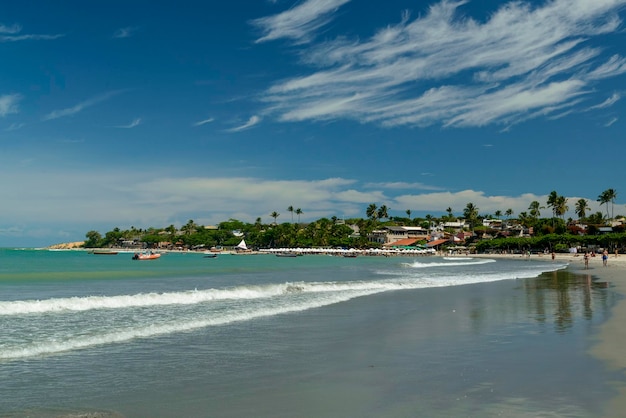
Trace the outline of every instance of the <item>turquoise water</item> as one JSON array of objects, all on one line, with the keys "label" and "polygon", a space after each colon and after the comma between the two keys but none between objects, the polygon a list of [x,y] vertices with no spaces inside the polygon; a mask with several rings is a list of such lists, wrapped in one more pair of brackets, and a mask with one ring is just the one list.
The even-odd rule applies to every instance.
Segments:
[{"label": "turquoise water", "polygon": [[0,254],[0,412],[20,416],[55,416],[83,411],[110,411],[126,417],[219,416],[486,416],[502,411],[505,416],[532,416],[547,412],[570,416],[597,416],[611,391],[606,382],[612,377],[586,351],[596,328],[609,315],[613,301],[611,292],[563,270],[565,265],[538,260],[501,260],[429,257],[366,257],[350,258],[322,256],[280,258],[269,255],[222,255],[212,259],[196,253],[169,253],[154,261],[133,261],[128,253],[104,256],[78,251],[4,250]]}]

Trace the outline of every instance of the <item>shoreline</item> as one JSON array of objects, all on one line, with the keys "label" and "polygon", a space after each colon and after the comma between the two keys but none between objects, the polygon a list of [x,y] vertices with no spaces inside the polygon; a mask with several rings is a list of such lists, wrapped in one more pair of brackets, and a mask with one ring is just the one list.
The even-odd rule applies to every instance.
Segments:
[{"label": "shoreline", "polygon": [[[264,362],[272,371],[274,360],[283,350],[273,346],[277,336],[291,336],[289,345],[283,346],[284,353],[298,353],[282,364],[294,367],[286,376],[307,376],[303,380],[285,384],[284,378],[272,380],[273,373],[257,375],[267,378],[267,391],[238,390],[240,381],[233,380],[226,400],[218,395],[205,401],[206,394],[219,387],[231,371],[227,366],[224,375],[209,375],[197,380],[197,390],[182,397],[178,394],[165,402],[171,410],[186,410],[193,416],[193,407],[226,411],[233,407],[233,416],[256,411],[267,417],[279,403],[289,410],[320,411],[313,402],[302,406],[298,395],[316,389],[310,398],[332,402],[342,390],[348,390],[365,404],[382,408],[392,416],[407,416],[398,412],[404,407],[411,407],[424,396],[421,385],[426,385],[436,397],[438,391],[469,396],[457,398],[458,406],[425,402],[421,415],[450,416],[481,410],[484,414],[518,416],[554,414],[563,416],[572,411],[563,400],[548,400],[562,395],[566,400],[581,396],[580,406],[591,411],[587,416],[620,417],[626,400],[626,384],[619,356],[623,346],[615,339],[626,312],[616,314],[616,308],[625,304],[618,294],[625,294],[626,256],[610,257],[608,267],[603,267],[601,257],[591,258],[589,271],[584,269],[582,255],[559,254],[555,261],[563,275],[574,274],[609,282],[610,288],[593,287],[590,298],[594,312],[601,307],[597,303],[610,297],[611,303],[602,306],[602,318],[592,328],[576,320],[583,333],[566,332],[563,339],[553,332],[528,334],[516,326],[515,315],[501,322],[499,315],[509,311],[501,301],[528,306],[519,294],[525,286],[520,282],[483,283],[470,287],[438,288],[427,291],[381,293],[376,300],[358,297],[348,304],[335,304],[325,312],[310,311],[270,325],[278,333],[265,337],[267,329],[253,328],[261,339],[243,339],[251,328],[242,327],[243,334],[223,335],[224,340],[219,340],[220,333],[201,333],[191,340],[192,345],[215,346],[197,352],[200,364],[209,369],[222,361],[207,360],[217,347],[225,353],[230,353],[228,342],[247,348],[252,340],[259,347],[269,347],[269,351],[250,364],[258,365]],[[94,405],[92,414],[100,416],[149,416],[159,408],[149,406],[156,400],[129,395],[125,402],[113,392],[111,404]],[[497,255],[483,254],[470,257],[516,260],[522,269],[524,264],[552,263],[550,255],[532,255],[529,263],[523,255]],[[155,372],[152,380],[138,379],[139,385],[118,374],[94,380],[94,387],[110,378],[121,381],[131,381],[130,387],[143,387],[145,382],[160,382],[161,375]],[[305,356],[308,349],[312,353],[326,353],[314,367],[301,366],[305,358],[313,363],[316,358]],[[115,364],[126,357],[124,352],[116,351],[105,360]],[[165,349],[158,359],[180,358],[177,348],[170,352]],[[459,372],[473,383],[449,386],[449,382],[458,380]],[[539,393],[534,387],[535,383],[551,395],[547,398],[533,398]],[[532,296],[541,295],[541,287],[529,286]],[[328,325],[340,323],[335,334],[329,333]],[[619,329],[604,332],[607,323],[612,323]],[[318,332],[324,338],[311,338],[308,330]],[[336,404],[329,403],[330,410],[346,401],[341,397]],[[313,348],[309,345],[313,340],[327,341]],[[106,415],[107,411],[119,408],[120,415]],[[458,342],[464,349],[451,349],[451,342]],[[465,337],[448,339],[462,330]],[[517,405],[517,396],[530,402]],[[80,414],[68,410],[65,418]],[[528,309],[513,309],[523,316]],[[472,318],[472,312],[482,312],[481,317]],[[458,254],[459,261],[469,256]],[[354,393],[353,388],[361,388],[362,392]],[[245,349],[241,358],[249,358]],[[183,343],[183,353],[190,354]],[[405,387],[418,388],[403,392]],[[244,374],[246,381],[255,380]],[[183,264],[186,257],[177,257]]]},{"label": "shoreline", "polygon": [[[616,293],[621,298],[612,309],[611,314],[607,321],[599,326],[590,344],[588,354],[600,361],[604,364],[607,370],[615,373],[619,376],[623,376],[626,369],[626,359],[621,352],[626,345],[626,330],[623,325],[626,321],[626,255],[621,254],[617,257],[613,254],[609,255],[607,266],[603,266],[601,256],[590,257],[588,270],[584,268],[583,254],[555,253],[555,262],[568,264],[566,270],[579,275],[586,275],[594,280],[607,283],[608,291]],[[608,382],[614,389],[616,394],[606,405],[603,417],[611,418],[623,417],[623,412],[626,408],[626,379],[618,379]],[[524,259],[528,256],[521,254],[461,254],[453,255],[437,253],[438,256],[504,259]],[[552,262],[551,254],[532,254],[530,258],[548,263]],[[169,253],[203,253],[203,251],[186,251],[164,250],[158,252]],[[83,248],[63,248],[56,251],[89,251]],[[270,255],[275,252],[259,252],[241,253],[245,255],[260,254]],[[238,254],[235,252],[223,251],[217,254]],[[394,254],[396,255],[415,256],[415,254]],[[379,252],[374,255],[383,256]],[[121,253],[127,250],[117,250]]]}]

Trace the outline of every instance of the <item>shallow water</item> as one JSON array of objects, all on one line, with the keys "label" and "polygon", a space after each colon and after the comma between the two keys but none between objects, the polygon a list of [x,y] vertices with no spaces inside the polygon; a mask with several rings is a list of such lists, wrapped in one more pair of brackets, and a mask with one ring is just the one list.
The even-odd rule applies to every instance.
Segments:
[{"label": "shallow water", "polygon": [[311,256],[292,258],[222,255],[215,259],[203,259],[201,254],[167,254],[155,261],[132,261],[129,254],[102,257],[79,252],[13,251],[1,251],[0,286],[0,412],[21,416],[57,416],[49,411],[111,411],[127,417],[216,416],[331,416],[421,416],[438,417],[461,416],[598,416],[611,393],[609,379],[619,379],[586,353],[598,325],[606,320],[615,301],[611,291],[561,269],[565,266],[542,261],[426,258],[339,257]]}]

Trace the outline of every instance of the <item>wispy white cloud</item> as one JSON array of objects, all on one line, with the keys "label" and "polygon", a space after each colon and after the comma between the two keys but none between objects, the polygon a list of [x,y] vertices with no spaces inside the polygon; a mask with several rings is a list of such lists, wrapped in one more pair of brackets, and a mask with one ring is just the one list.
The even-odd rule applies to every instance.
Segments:
[{"label": "wispy white cloud", "polygon": [[251,23],[261,29],[264,34],[261,38],[257,39],[257,43],[284,38],[288,38],[298,42],[308,42],[314,35],[315,31],[327,24],[332,20],[332,13],[344,4],[351,0],[305,0],[291,9],[276,15],[253,20]]},{"label": "wispy white cloud", "polygon": [[19,112],[18,104],[22,97],[20,94],[9,94],[5,95],[0,95],[0,117],[4,117],[9,114],[13,114]]},{"label": "wispy white cloud", "polygon": [[142,121],[141,118],[136,118],[130,123],[126,125],[117,126],[118,128],[129,129],[133,128],[140,125]]},{"label": "wispy white cloud", "polygon": [[20,35],[0,36],[0,42],[14,42],[28,40],[52,40],[60,38],[66,36],[62,34],[50,35],[46,35],[28,34],[26,35]]},{"label": "wispy white cloud", "polygon": [[[311,74],[282,81],[268,89],[262,99],[268,106],[267,111],[283,121],[322,120],[346,118],[386,126],[426,126],[438,124],[448,127],[482,126],[492,124],[512,125],[530,119],[570,111],[593,94],[594,81],[626,73],[626,58],[616,55],[607,59],[604,55],[604,37],[600,48],[594,40],[618,32],[622,23],[618,14],[626,5],[626,0],[556,0],[540,4],[523,1],[505,2],[482,22],[462,15],[458,9],[468,1],[443,0],[432,5],[427,13],[412,20],[408,12],[402,15],[399,22],[380,30],[370,38],[349,40],[343,37],[303,49],[301,53],[303,63],[312,66]],[[263,40],[281,32],[267,32]],[[281,28],[279,24],[268,24],[267,28]]]},{"label": "wispy white cloud", "polygon": [[231,132],[237,132],[245,130],[250,128],[261,122],[262,119],[258,116],[254,115],[254,116],[250,117],[248,121],[245,124],[232,128],[227,131]]},{"label": "wispy white cloud", "polygon": [[193,124],[193,126],[202,126],[202,125],[210,123],[214,121],[214,118],[207,118],[207,119],[199,121]]},{"label": "wispy white cloud", "polygon": [[14,24],[9,26],[2,24],[0,24],[0,33],[7,34],[15,34],[20,32],[22,28],[20,24]]},{"label": "wispy white cloud", "polygon": [[60,34],[56,34],[52,35],[46,34],[19,34],[22,30],[21,25],[15,24],[8,26],[0,24],[0,43],[5,42],[12,42],[28,40],[53,40],[64,36],[66,35]]},{"label": "wispy white cloud", "polygon": [[619,120],[617,119],[619,118],[615,117],[613,118],[603,126],[608,127],[610,127],[611,126]]},{"label": "wispy white cloud", "polygon": [[622,74],[626,72],[626,58],[622,57],[618,55],[614,55],[607,61],[601,65],[596,68],[588,74],[588,78],[594,80],[599,79],[597,80],[612,77],[616,75]]},{"label": "wispy white cloud", "polygon": [[119,91],[115,91],[96,96],[71,107],[63,109],[53,111],[49,113],[42,118],[44,121],[49,120],[57,119],[63,117],[72,116],[82,111],[87,108],[91,107],[105,101],[119,93]]},{"label": "wispy white cloud", "polygon": [[597,105],[591,106],[588,110],[601,109],[606,108],[611,106],[621,99],[621,95],[617,93],[615,93],[610,97],[608,98],[603,102]]},{"label": "wispy white cloud", "polygon": [[6,128],[6,131],[15,131],[20,129],[24,127],[26,125],[23,123],[13,123]]},{"label": "wispy white cloud", "polygon": [[127,38],[132,36],[137,29],[138,28],[130,27],[123,27],[125,28],[120,28],[116,30],[113,34],[113,38],[118,39]]}]

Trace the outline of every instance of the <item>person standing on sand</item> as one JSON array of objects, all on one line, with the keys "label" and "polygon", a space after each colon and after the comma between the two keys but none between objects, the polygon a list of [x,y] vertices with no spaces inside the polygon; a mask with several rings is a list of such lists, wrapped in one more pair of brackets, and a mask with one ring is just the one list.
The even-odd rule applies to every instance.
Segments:
[{"label": "person standing on sand", "polygon": [[588,252],[585,252],[584,257],[584,261],[585,269],[588,269],[589,265],[589,256]]},{"label": "person standing on sand", "polygon": [[608,263],[608,251],[605,249],[603,252],[602,256],[603,266],[606,267]]},{"label": "person standing on sand", "polygon": [[555,259],[555,254],[554,250],[551,254],[552,261],[556,260]]}]

